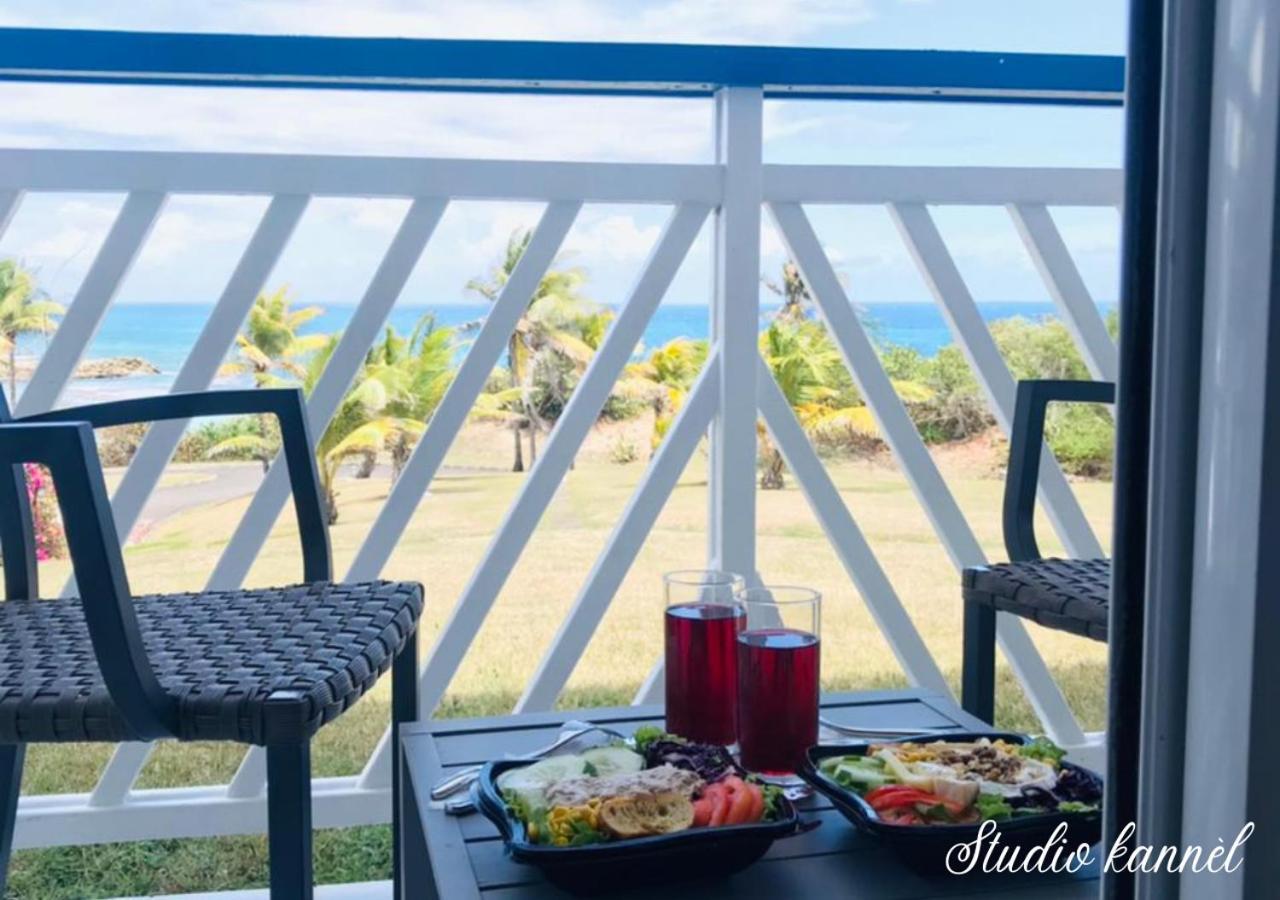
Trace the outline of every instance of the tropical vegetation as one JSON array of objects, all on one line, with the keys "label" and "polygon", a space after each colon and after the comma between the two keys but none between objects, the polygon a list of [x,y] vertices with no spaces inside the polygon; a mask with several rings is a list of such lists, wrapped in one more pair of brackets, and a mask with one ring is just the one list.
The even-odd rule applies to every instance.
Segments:
[{"label": "tropical vegetation", "polygon": [[10,404],[16,403],[18,374],[17,347],[20,336],[31,333],[48,334],[56,329],[56,318],[65,312],[64,307],[50,299],[38,286],[35,274],[12,259],[0,260],[0,353],[4,353],[7,369]]},{"label": "tropical vegetation", "polygon": [[[482,412],[509,423],[514,435],[513,472],[525,470],[521,434],[528,434],[530,465],[536,460],[537,433],[547,430],[563,408],[572,389],[605,335],[613,312],[587,299],[581,292],[587,276],[581,268],[550,268],[542,277],[508,341],[506,357],[506,389],[488,392],[482,400]],[[465,288],[495,303],[530,243],[533,231],[519,228],[510,235],[502,258],[485,277],[471,278]]]},{"label": "tropical vegetation", "polygon": [[[395,481],[452,380],[462,339],[474,327],[442,328],[427,314],[406,335],[389,326],[368,353],[317,445],[317,461],[331,522],[338,521],[338,472],[353,463],[355,477],[370,477],[384,458]],[[498,422],[513,432],[512,471],[522,471],[536,460],[538,435],[552,428],[608,330],[613,312],[585,296],[586,270],[556,263],[543,275],[507,343],[504,364],[494,371],[471,413],[474,420]],[[814,316],[813,300],[796,264],[786,261],[777,280],[761,279],[781,300],[760,335],[760,351],[776,382],[819,452],[829,456],[867,456],[884,449],[877,426],[824,323]],[[258,387],[297,385],[310,395],[342,336],[313,329],[322,307],[296,305],[286,285],[257,296],[221,376],[248,378]],[[880,341],[877,348],[885,369],[922,437],[931,445],[962,441],[989,432],[995,424],[979,383],[961,349],[950,344],[929,358],[912,349]],[[638,354],[613,389],[600,417],[603,423],[648,418],[650,454],[660,445],[707,360],[708,341],[681,337]],[[1088,372],[1063,323],[1015,318],[992,323],[992,334],[1014,377],[1087,378]],[[1068,471],[1093,477],[1109,474],[1113,428],[1109,413],[1101,407],[1063,405],[1050,408],[1045,438]],[[63,309],[40,290],[32,273],[10,259],[0,261],[0,350],[8,354],[10,393],[16,386],[15,345],[20,334],[51,331]],[[257,416],[200,424],[183,438],[178,459],[256,459],[266,468],[279,450],[279,433],[272,417]],[[486,276],[470,279],[465,288],[495,303],[528,247],[532,232],[522,228],[511,234],[500,257]],[[760,432],[760,487],[773,490],[785,486],[785,461],[763,427]],[[115,464],[128,460],[142,434],[131,431],[104,439],[102,452]],[[609,456],[621,465],[640,459],[643,438],[619,434]]]},{"label": "tropical vegetation", "polygon": [[[223,364],[220,370],[222,376],[250,375],[256,387],[276,387],[295,383],[307,373],[306,357],[325,345],[327,338],[317,334],[304,335],[301,329],[324,312],[317,305],[294,310],[286,285],[269,294],[260,294],[251,308],[244,329],[236,338],[236,358]],[[278,448],[279,438],[276,424],[270,416],[259,416],[256,429],[243,429],[208,448],[210,458],[241,458],[248,456],[259,460],[265,473]]]}]

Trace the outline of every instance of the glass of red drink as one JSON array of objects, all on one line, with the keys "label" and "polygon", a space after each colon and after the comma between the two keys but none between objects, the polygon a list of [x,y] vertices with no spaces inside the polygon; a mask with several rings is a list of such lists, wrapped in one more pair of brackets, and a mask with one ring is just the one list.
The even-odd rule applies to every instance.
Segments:
[{"label": "glass of red drink", "polygon": [[736,638],[745,623],[745,614],[736,597],[744,585],[741,577],[731,573],[709,570],[684,570],[664,575],[665,602],[665,676],[666,728],[670,732],[698,742],[732,745],[736,737],[737,695],[738,686]]},{"label": "glass of red drink", "polygon": [[794,774],[809,747],[817,743],[819,708],[819,637],[821,594],[801,587],[777,586],[747,589],[738,595],[746,617],[746,627],[737,634],[738,668],[738,738],[741,765],[749,771],[787,783],[798,782]]}]

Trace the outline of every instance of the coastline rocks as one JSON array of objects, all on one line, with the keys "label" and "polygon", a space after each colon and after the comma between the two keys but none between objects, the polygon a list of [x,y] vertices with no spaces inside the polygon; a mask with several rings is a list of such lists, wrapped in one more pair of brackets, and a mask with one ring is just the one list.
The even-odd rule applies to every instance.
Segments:
[{"label": "coastline rocks", "polygon": [[[111,379],[139,375],[151,375],[160,374],[161,370],[149,361],[139,357],[114,357],[108,358],[83,360],[77,367],[72,377],[76,379]],[[16,367],[19,380],[29,380],[39,361],[30,357],[17,360]]]},{"label": "coastline rocks", "polygon": [[117,357],[104,359],[86,360],[78,365],[73,377],[83,379],[103,379],[124,377],[136,375],[149,375],[160,374],[160,369],[145,359],[138,357]]}]

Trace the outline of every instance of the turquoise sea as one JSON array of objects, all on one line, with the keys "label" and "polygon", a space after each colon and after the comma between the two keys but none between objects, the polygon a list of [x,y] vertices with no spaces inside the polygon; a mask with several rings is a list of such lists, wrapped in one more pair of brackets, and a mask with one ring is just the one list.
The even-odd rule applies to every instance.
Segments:
[{"label": "turquoise sea", "polygon": [[[163,371],[161,375],[105,381],[75,381],[63,401],[76,402],[93,397],[134,395],[166,390],[211,312],[212,305],[191,303],[141,304],[118,302],[111,307],[86,357],[93,358],[135,356],[147,359]],[[931,356],[952,339],[939,307],[932,303],[875,303],[864,308],[861,316],[878,342],[909,346]],[[708,310],[706,306],[673,304],[660,306],[646,329],[640,351],[650,349],[678,337],[704,338],[708,332]],[[481,320],[488,311],[488,304],[445,304],[396,308],[389,322],[403,332],[409,330],[425,312],[433,312],[441,325],[456,326]],[[1034,319],[1055,315],[1052,303],[991,302],[978,305],[987,322],[1019,315]],[[326,312],[307,326],[306,331],[331,332],[342,329],[354,313],[354,305],[322,304]],[[43,337],[24,338],[20,353],[40,353]],[[1104,314],[1110,306],[1099,304]],[[766,309],[762,320],[772,313]]]}]

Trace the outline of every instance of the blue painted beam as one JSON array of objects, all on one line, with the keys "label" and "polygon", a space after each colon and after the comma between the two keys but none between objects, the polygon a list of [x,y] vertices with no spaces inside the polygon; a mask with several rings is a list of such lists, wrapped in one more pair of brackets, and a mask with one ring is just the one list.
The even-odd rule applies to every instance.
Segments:
[{"label": "blue painted beam", "polygon": [[565,94],[603,94],[704,97],[725,86],[760,86],[768,96],[813,99],[911,100],[1088,105],[1121,105],[1123,97],[1124,59],[1106,56],[907,50],[835,49],[732,46],[275,36],[0,28],[0,80],[53,82]]}]

